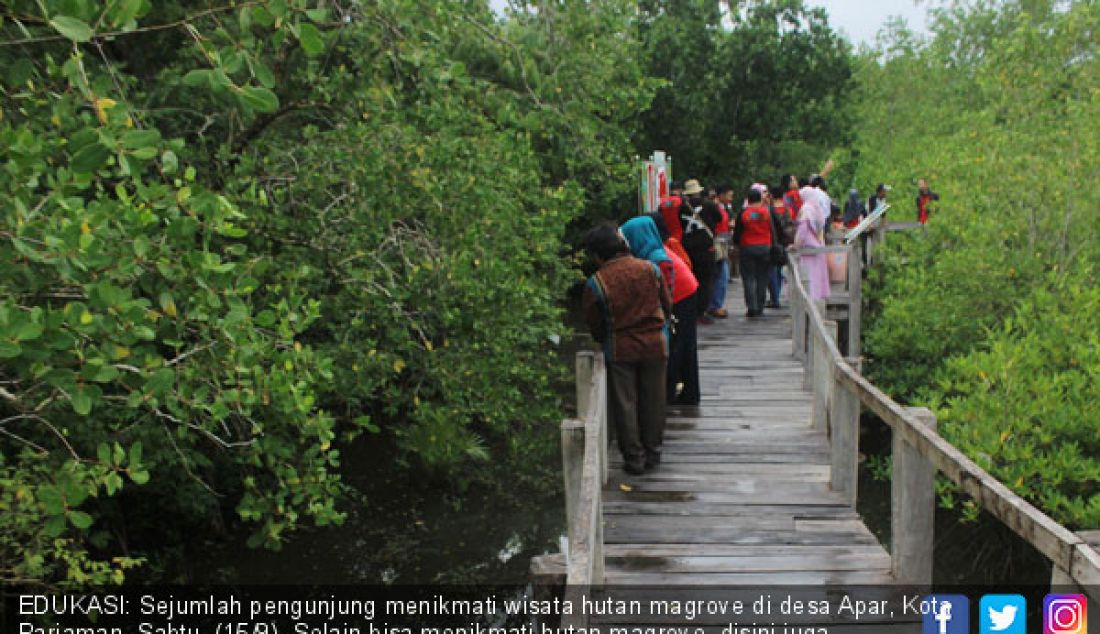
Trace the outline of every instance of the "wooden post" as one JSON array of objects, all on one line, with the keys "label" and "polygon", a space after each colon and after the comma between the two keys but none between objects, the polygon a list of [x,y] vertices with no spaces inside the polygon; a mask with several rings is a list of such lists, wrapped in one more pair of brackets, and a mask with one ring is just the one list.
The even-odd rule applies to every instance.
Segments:
[{"label": "wooden post", "polygon": [[[829,358],[828,345],[814,326],[811,319],[810,326],[811,349],[809,354],[814,361],[809,373],[813,398],[813,428],[824,431],[828,430],[828,397],[833,388],[833,360]],[[836,322],[822,319],[825,329],[825,337],[836,337]],[[817,314],[825,315],[825,299],[818,299],[814,304],[817,308]]]},{"label": "wooden post", "polygon": [[597,489],[595,494],[597,501],[596,507],[599,511],[595,519],[596,524],[595,528],[591,554],[593,558],[592,573],[592,585],[596,586],[603,585],[605,577],[604,538],[603,505],[602,494],[603,488],[601,484]]},{"label": "wooden post", "polygon": [[606,485],[609,478],[609,446],[610,442],[609,427],[608,380],[606,366],[602,357],[592,365],[597,373],[595,385],[599,388],[594,391],[603,401],[598,409],[598,415],[595,422],[598,436],[601,478],[601,485]]},{"label": "wooden post", "polygon": [[803,389],[811,391],[814,389],[814,385],[813,376],[815,361],[817,335],[811,320],[808,304],[805,309],[804,326],[805,339],[804,348],[804,357],[802,361],[804,370],[803,375]]},{"label": "wooden post", "polygon": [[[801,294],[798,289],[793,287],[795,278],[793,273],[791,277],[792,285],[790,292],[790,307],[792,319],[792,353],[795,358],[804,362],[807,356],[805,347],[806,329],[806,321],[805,308]],[[797,258],[791,260],[790,266],[792,270],[797,264]]]},{"label": "wooden post", "polygon": [[[935,494],[934,486],[935,468],[896,432],[893,435],[892,461],[891,528],[892,537],[891,554],[894,575],[899,582],[923,587],[931,585],[933,577],[933,546],[934,542]],[[926,408],[907,408],[908,412],[922,424],[933,429],[937,426],[935,415]]]},{"label": "wooden post", "polygon": [[577,540],[574,528],[578,504],[580,498],[582,482],[585,439],[585,426],[582,421],[574,419],[565,419],[561,425],[562,451],[567,533],[570,551]]},{"label": "wooden post", "polygon": [[591,404],[590,399],[594,366],[595,366],[595,352],[589,350],[577,351],[575,360],[576,384],[577,419],[582,420],[586,419]]},{"label": "wooden post", "polygon": [[848,259],[848,285],[849,295],[848,318],[848,347],[847,357],[858,358],[861,354],[861,320],[862,298],[862,271],[861,256],[862,252],[860,240],[856,239],[852,243]]},{"label": "wooden post", "polygon": [[[817,430],[829,433],[829,405],[834,386],[833,378],[833,364],[827,343],[815,330],[813,335],[813,353],[814,361],[811,374],[813,383],[812,413],[813,427]],[[837,326],[835,321],[823,320],[826,337],[836,338]],[[817,304],[819,309],[823,314],[824,300],[818,300]]]},{"label": "wooden post", "polygon": [[1053,564],[1051,574],[1051,592],[1058,593],[1077,593],[1078,589],[1076,582],[1069,573],[1056,564]]},{"label": "wooden post", "polygon": [[833,394],[830,402],[829,411],[831,462],[831,483],[833,491],[843,492],[848,503],[854,508],[858,498],[858,468],[860,413],[860,403],[856,394],[838,383],[834,367],[833,382]]}]

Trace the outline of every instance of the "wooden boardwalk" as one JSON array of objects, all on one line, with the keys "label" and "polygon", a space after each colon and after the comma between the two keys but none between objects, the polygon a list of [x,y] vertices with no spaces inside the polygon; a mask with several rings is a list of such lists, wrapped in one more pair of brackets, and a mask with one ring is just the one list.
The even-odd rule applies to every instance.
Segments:
[{"label": "wooden boardwalk", "polygon": [[844,496],[830,489],[830,444],[825,434],[812,427],[812,395],[803,389],[803,366],[792,355],[790,314],[785,310],[769,310],[763,320],[747,321],[740,283],[731,283],[727,306],[731,317],[699,328],[699,358],[702,401],[698,407],[669,407],[662,465],[654,472],[639,476],[626,475],[620,468],[617,451],[612,450],[610,478],[603,495],[605,578],[606,584],[687,585],[810,585],[894,583],[890,555],[878,542]]}]

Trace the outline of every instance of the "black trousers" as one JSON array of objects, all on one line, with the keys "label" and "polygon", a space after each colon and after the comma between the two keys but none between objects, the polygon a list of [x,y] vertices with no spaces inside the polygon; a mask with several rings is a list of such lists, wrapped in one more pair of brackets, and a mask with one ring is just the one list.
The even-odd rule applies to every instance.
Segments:
[{"label": "black trousers", "polygon": [[715,270],[717,265],[713,250],[699,250],[688,253],[691,260],[693,272],[699,284],[696,295],[697,309],[697,315],[703,315],[709,307],[709,303],[713,294]]},{"label": "black trousers", "polygon": [[748,246],[742,248],[740,252],[741,277],[743,282],[745,302],[750,315],[759,315],[763,314],[769,283],[769,273],[771,266],[769,254],[770,246]]},{"label": "black trousers", "polygon": [[608,364],[609,413],[614,425],[619,447],[625,463],[639,468],[644,466],[647,458],[659,457],[661,440],[665,424],[665,402],[663,392],[666,380],[666,359],[631,362],[612,362]]},{"label": "black trousers", "polygon": [[700,290],[696,294],[685,298],[673,305],[673,314],[676,320],[675,329],[671,341],[668,364],[666,396],[669,403],[677,399],[677,385],[683,382],[683,389],[679,396],[679,401],[689,403],[698,403],[700,395],[697,348],[697,335],[698,297]]}]

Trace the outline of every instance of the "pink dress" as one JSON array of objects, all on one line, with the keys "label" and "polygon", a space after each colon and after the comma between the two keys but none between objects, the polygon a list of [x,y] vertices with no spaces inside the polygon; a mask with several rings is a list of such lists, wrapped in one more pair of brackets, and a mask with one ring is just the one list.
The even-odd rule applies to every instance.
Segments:
[{"label": "pink dress", "polygon": [[[825,246],[818,236],[825,226],[829,214],[821,208],[824,203],[821,191],[814,188],[806,187],[800,193],[804,203],[799,215],[795,244],[799,247],[820,247]],[[822,254],[802,255],[800,261],[808,279],[810,300],[828,299],[830,293],[830,282],[826,255]]]}]

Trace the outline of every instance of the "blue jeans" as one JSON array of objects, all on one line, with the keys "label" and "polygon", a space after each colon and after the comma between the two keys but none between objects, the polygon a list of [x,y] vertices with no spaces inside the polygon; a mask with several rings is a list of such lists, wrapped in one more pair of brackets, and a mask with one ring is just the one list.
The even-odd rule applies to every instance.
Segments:
[{"label": "blue jeans", "polygon": [[729,259],[724,259],[717,262],[713,292],[708,309],[712,311],[723,308],[725,303],[729,280]]},{"label": "blue jeans", "polygon": [[780,300],[783,283],[782,267],[778,266],[771,266],[769,272],[769,284],[768,286],[771,296],[773,304],[779,304]]}]

